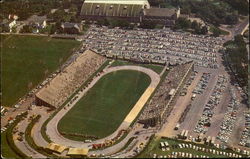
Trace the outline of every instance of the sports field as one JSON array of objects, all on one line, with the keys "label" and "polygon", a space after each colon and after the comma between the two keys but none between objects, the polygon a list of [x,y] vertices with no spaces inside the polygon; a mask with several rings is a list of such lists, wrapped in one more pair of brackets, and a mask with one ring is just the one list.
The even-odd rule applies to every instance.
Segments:
[{"label": "sports field", "polygon": [[128,70],[123,70],[110,73],[102,77],[87,93],[59,122],[58,127],[59,132],[71,133],[75,133],[87,135],[93,135],[100,138],[105,137],[109,135],[115,131],[120,125],[126,116],[149,85],[151,80],[149,76],[141,72]]},{"label": "sports field", "polygon": [[23,97],[28,91],[36,86],[48,76],[49,74],[57,69],[59,65],[66,61],[66,60],[72,53],[73,48],[78,47],[80,43],[74,40],[54,39],[47,37],[11,35],[1,35],[2,46],[1,44],[2,70],[2,105],[7,106],[11,106],[17,102],[19,98]]}]

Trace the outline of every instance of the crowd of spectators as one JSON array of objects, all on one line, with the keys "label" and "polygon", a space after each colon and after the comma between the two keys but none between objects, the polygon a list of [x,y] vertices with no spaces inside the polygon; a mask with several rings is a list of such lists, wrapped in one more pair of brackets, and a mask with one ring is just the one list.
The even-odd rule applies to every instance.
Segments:
[{"label": "crowd of spectators", "polygon": [[[159,118],[164,111],[164,117],[167,117],[170,113],[172,109],[172,107],[168,104],[170,101],[171,95],[169,95],[169,92],[173,89],[177,89],[178,86],[184,77],[190,67],[190,63],[186,64],[177,66],[170,70],[170,71],[166,77],[162,82],[152,98],[147,105],[146,105],[144,110],[139,118],[139,120],[143,121],[149,119],[155,118]],[[164,108],[167,106],[169,106],[169,108]]]}]

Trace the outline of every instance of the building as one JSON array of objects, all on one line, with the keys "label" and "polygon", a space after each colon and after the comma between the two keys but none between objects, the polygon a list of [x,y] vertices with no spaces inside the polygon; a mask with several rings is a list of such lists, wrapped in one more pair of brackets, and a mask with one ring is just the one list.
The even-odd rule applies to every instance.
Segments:
[{"label": "building", "polygon": [[12,32],[14,27],[15,27],[17,23],[16,24],[16,20],[14,20],[8,23],[8,24],[10,31],[11,32]]},{"label": "building", "polygon": [[40,16],[35,15],[31,16],[28,20],[27,18],[27,25],[30,25],[33,29],[33,33],[39,33],[41,29],[43,29],[47,27],[47,20],[46,16]]},{"label": "building", "polygon": [[179,17],[180,13],[180,9],[157,8],[151,7],[147,0],[85,0],[85,1],[82,6],[80,16],[81,14],[82,19],[86,20],[95,21],[105,18],[115,18],[127,20],[131,22],[141,23],[142,22],[147,22],[152,21],[158,24],[162,24],[168,26],[170,26],[174,24],[176,19]]},{"label": "building", "polygon": [[85,148],[69,148],[69,152],[68,150],[67,156],[69,156],[75,158],[81,158],[89,156],[88,155],[89,149]]},{"label": "building", "polygon": [[180,14],[180,8],[176,9],[177,8],[170,8],[172,9],[166,8],[157,8],[153,7],[155,8],[145,9],[144,12],[143,21],[146,22],[153,22],[158,24],[162,24],[166,26],[171,26],[175,24],[175,20],[179,18]]},{"label": "building", "polygon": [[66,23],[63,23],[62,22],[61,27],[64,33],[74,34],[78,34],[79,33],[82,31],[82,28],[80,24],[74,23],[64,22]]}]

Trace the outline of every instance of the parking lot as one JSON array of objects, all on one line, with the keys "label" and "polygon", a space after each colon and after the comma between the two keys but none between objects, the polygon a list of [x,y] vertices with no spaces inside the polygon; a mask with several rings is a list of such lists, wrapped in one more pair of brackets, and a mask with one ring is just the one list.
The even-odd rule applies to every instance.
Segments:
[{"label": "parking lot", "polygon": [[207,68],[211,68],[215,69],[219,67],[217,54],[221,48],[224,41],[221,37],[217,38],[200,35],[194,35],[186,33],[180,32],[174,32],[170,29],[156,30],[158,29],[150,30],[146,31],[142,29],[130,30],[123,30],[118,28],[110,29],[106,27],[90,27],[90,28],[86,35],[85,34],[84,46],[106,56],[110,57],[114,57],[137,61],[142,62],[150,62],[163,64],[167,63],[173,65],[178,64],[182,64],[190,61],[194,61],[196,66],[201,66]]}]

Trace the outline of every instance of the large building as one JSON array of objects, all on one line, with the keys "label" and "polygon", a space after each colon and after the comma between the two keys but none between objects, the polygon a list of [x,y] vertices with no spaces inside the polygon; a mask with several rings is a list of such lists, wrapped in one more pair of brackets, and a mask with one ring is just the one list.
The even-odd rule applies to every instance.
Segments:
[{"label": "large building", "polygon": [[96,21],[96,20],[104,18],[114,18],[125,19],[131,22],[137,22],[139,23],[145,21],[143,22],[151,21],[169,26],[170,26],[175,23],[175,20],[179,17],[180,13],[180,9],[159,8],[151,7],[147,0],[85,0],[81,9],[81,17],[86,20]]}]

